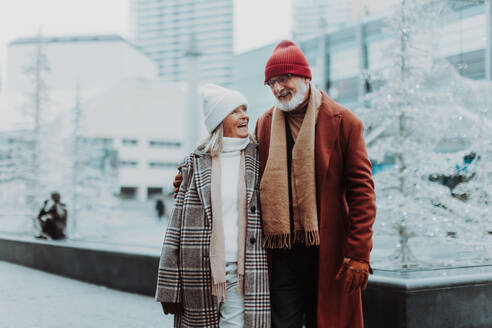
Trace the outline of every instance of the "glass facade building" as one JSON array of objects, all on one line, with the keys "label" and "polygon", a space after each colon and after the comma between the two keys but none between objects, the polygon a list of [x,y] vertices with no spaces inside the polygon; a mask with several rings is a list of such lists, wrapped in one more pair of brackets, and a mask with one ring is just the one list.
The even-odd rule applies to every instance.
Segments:
[{"label": "glass facade building", "polygon": [[[377,71],[391,63],[390,58],[383,53],[391,41],[391,37],[386,30],[385,18],[369,20],[360,24],[354,24],[336,32],[317,35],[310,39],[297,42],[309,62],[315,86],[324,90],[336,101],[350,108],[359,107],[359,99],[374,87],[364,80],[365,73]],[[491,4],[483,4],[464,5],[453,8],[447,16],[439,31],[439,37],[436,48],[436,56],[447,59],[463,76],[473,79],[481,79],[490,78],[492,72],[486,73],[492,66],[492,32],[486,33],[492,29]],[[264,65],[276,44],[270,45],[237,55],[234,60],[234,73],[233,86],[243,92],[248,99],[254,99],[250,108],[251,115],[254,119],[274,104],[272,95],[263,84]]]},{"label": "glass facade building", "polygon": [[293,0],[292,5],[293,39],[299,41],[309,39],[323,31],[329,33],[339,30],[349,25],[352,20],[352,0],[341,0],[337,1],[329,0]]},{"label": "glass facade building", "polygon": [[163,80],[177,82],[186,80],[186,64],[185,54],[192,47],[200,52],[199,61],[200,72],[197,72],[201,82],[212,82],[227,86],[231,84],[234,28],[233,19],[233,0],[131,0],[131,8],[132,32],[135,43],[159,65],[159,74]]}]

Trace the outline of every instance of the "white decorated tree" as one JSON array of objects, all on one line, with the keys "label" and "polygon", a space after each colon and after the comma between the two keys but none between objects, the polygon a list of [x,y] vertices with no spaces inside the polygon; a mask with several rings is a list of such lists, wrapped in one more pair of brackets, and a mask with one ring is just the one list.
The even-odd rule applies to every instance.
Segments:
[{"label": "white decorated tree", "polygon": [[[399,239],[391,259],[393,265],[403,270],[433,263],[423,263],[410,251],[409,242],[412,237],[419,236],[443,243],[449,240],[475,250],[483,248],[481,242],[486,232],[476,222],[484,222],[485,218],[480,213],[486,210],[491,195],[490,188],[482,183],[492,172],[485,158],[490,152],[491,131],[490,123],[483,114],[491,105],[490,98],[484,99],[485,92],[492,93],[490,85],[485,83],[480,87],[460,76],[452,66],[438,56],[439,27],[443,23],[442,18],[449,13],[444,1],[428,0],[400,0],[387,22],[391,44],[383,53],[391,60],[390,64],[377,72],[371,72],[372,83],[380,87],[366,97],[370,108],[362,109],[358,112],[367,127],[384,127],[385,131],[370,147],[369,156],[377,162],[393,160],[395,165],[375,175],[378,209],[378,215],[375,227],[376,234],[398,235]],[[457,151],[451,152],[439,151],[439,147],[445,140],[466,140],[466,145]],[[458,189],[465,189],[460,196],[451,188],[440,183],[436,177],[454,177],[461,180]],[[466,171],[457,172],[456,165],[462,165],[464,157],[472,153],[478,154]]]},{"label": "white decorated tree", "polygon": [[87,137],[86,133],[84,115],[80,92],[80,87],[77,83],[75,102],[71,115],[70,124],[72,125],[66,146],[66,157],[70,158],[70,170],[69,183],[70,189],[68,193],[70,197],[69,213],[71,217],[71,224],[70,229],[72,236],[78,236],[77,227],[79,221],[86,215],[107,216],[116,206],[116,200],[115,196],[118,176],[117,157],[116,151],[112,145],[106,143],[104,139]]},{"label": "white decorated tree", "polygon": [[46,175],[43,169],[45,161],[43,157],[49,131],[46,125],[45,115],[49,112],[48,89],[46,82],[46,76],[49,71],[49,65],[44,50],[43,38],[40,31],[37,36],[33,51],[30,55],[31,61],[24,69],[24,73],[30,82],[30,87],[25,96],[26,101],[20,109],[23,122],[16,130],[4,132],[0,141],[0,185],[3,195],[2,200],[4,208],[22,208],[34,214],[42,204],[44,185],[43,177]]}]

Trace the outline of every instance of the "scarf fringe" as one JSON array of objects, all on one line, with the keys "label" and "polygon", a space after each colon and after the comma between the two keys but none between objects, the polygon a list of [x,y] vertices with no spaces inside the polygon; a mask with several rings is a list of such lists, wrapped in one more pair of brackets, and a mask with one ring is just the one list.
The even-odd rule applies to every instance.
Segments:
[{"label": "scarf fringe", "polygon": [[[291,249],[291,241],[289,233],[283,233],[285,234],[265,235],[264,238],[263,247],[269,249]],[[319,231],[315,230],[311,231],[303,231],[301,230],[294,233],[293,243],[305,244],[307,246],[318,246],[320,243]]]},{"label": "scarf fringe", "polygon": [[291,248],[290,239],[290,233],[284,233],[282,234],[275,234],[265,235],[264,237],[263,246],[264,248],[273,249],[280,249],[285,248],[289,249]]},{"label": "scarf fringe", "polygon": [[213,284],[212,287],[212,295],[216,296],[218,302],[223,302],[226,298],[226,282],[220,282],[222,283]]},{"label": "scarf fringe", "polygon": [[300,230],[302,231],[295,231],[294,236],[294,243],[303,243],[307,246],[313,246],[318,245],[320,244],[319,237],[319,231],[315,230],[311,231],[304,231]]}]

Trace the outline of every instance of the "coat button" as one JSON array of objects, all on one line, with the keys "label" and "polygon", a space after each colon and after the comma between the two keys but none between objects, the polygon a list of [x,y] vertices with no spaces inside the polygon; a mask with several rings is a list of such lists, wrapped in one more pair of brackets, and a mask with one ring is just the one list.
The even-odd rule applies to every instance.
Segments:
[{"label": "coat button", "polygon": [[255,244],[256,243],[256,239],[253,237],[251,237],[249,241],[250,241],[251,244]]},{"label": "coat button", "polygon": [[252,213],[255,213],[256,211],[256,207],[254,206],[253,205],[250,209]]}]

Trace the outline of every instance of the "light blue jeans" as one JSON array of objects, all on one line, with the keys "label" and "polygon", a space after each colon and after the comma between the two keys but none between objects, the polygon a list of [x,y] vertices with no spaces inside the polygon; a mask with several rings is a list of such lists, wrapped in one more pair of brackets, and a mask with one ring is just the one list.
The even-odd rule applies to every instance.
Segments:
[{"label": "light blue jeans", "polygon": [[219,327],[222,328],[243,327],[244,304],[242,295],[237,292],[238,279],[237,272],[237,262],[227,262],[225,267],[226,273],[226,300],[219,305],[220,316]]}]

